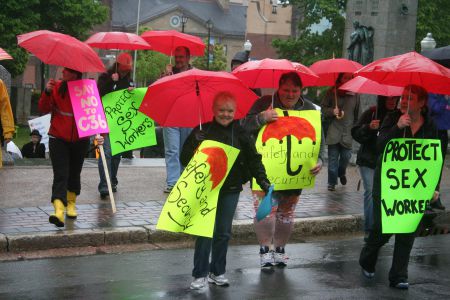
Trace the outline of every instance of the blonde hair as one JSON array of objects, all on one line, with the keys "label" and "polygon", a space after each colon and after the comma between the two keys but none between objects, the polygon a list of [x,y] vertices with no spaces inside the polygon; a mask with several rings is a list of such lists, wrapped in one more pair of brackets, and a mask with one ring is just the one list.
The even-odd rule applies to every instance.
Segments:
[{"label": "blonde hair", "polygon": [[231,92],[225,91],[220,91],[222,92],[218,92],[214,97],[213,102],[213,106],[214,106],[219,102],[226,100],[233,102],[236,106],[237,105],[235,97]]}]

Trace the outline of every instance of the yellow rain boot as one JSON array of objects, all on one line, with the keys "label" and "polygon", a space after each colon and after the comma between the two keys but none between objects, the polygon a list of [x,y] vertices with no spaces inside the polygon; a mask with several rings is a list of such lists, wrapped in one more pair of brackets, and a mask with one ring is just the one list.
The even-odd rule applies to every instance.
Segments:
[{"label": "yellow rain boot", "polygon": [[65,208],[63,202],[59,199],[55,199],[53,200],[53,204],[55,211],[55,213],[50,215],[49,220],[49,222],[57,226],[58,227],[64,227],[64,210]]},{"label": "yellow rain boot", "polygon": [[77,218],[76,201],[76,194],[72,192],[68,191],[67,192],[67,211],[66,213],[67,217],[72,218]]}]

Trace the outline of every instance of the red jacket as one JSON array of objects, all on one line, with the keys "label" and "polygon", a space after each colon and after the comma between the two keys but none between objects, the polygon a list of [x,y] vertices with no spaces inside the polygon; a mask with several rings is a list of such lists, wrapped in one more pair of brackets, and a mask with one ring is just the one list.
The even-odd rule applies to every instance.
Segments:
[{"label": "red jacket", "polygon": [[58,91],[63,81],[58,81],[55,85],[50,95],[45,92],[43,92],[39,101],[39,110],[43,113],[51,113],[51,125],[48,134],[53,137],[62,139],[69,142],[74,142],[80,140],[76,126],[71,103],[68,90],[62,98]]}]

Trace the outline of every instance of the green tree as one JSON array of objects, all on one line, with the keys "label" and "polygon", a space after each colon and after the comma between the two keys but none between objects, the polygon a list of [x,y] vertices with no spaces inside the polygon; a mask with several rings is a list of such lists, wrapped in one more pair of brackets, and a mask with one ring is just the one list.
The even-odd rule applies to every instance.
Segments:
[{"label": "green tree", "polygon": [[43,30],[43,29],[60,32],[71,35],[82,40],[86,38],[94,25],[103,23],[107,18],[109,9],[97,0],[80,0],[76,1],[68,0],[30,0],[26,1],[5,1],[0,12],[0,46],[10,53],[15,60],[2,63],[11,73],[13,77],[22,73],[27,62],[28,56],[25,51],[17,46],[16,35],[36,30]]},{"label": "green tree", "polygon": [[28,55],[26,51],[17,46],[17,40],[16,35],[34,30],[36,29],[41,17],[34,11],[35,7],[39,4],[39,0],[30,0],[28,1],[3,1],[0,10],[0,47],[7,51],[15,60],[10,60],[0,61],[0,62],[12,75],[14,77],[22,73],[28,60]]},{"label": "green tree", "polygon": [[145,86],[151,83],[160,78],[161,74],[165,71],[165,67],[169,62],[169,57],[161,53],[153,51],[143,50],[145,51],[138,51],[137,55],[136,72],[136,81],[138,84],[138,86]]},{"label": "green tree", "polygon": [[418,0],[418,8],[416,32],[416,43],[415,48],[418,53],[421,50],[420,41],[425,37],[428,32],[431,32],[437,44],[436,47],[441,47],[449,45],[450,41],[450,2],[447,0],[436,0],[432,1],[426,0]]},{"label": "green tree", "polygon": [[[135,81],[139,84],[136,86],[146,86],[151,83],[160,78],[162,73],[165,71],[165,65],[169,64],[170,60],[169,56],[155,51],[145,50],[137,51],[136,72],[136,76]],[[143,27],[139,29],[139,35],[152,29],[147,27]]]},{"label": "green tree", "polygon": [[[301,13],[298,25],[298,37],[293,37],[286,40],[282,40],[278,39],[273,41],[273,45],[277,50],[279,57],[299,62],[305,65],[310,65],[316,61],[333,57],[342,57],[344,29],[345,31],[345,21],[344,14],[347,0],[289,0],[289,4],[295,6],[295,10]],[[311,25],[318,24],[325,19],[331,24],[331,28],[326,29],[322,33],[312,32]]]},{"label": "green tree", "polygon": [[[210,52],[211,58],[209,65],[209,70],[214,71],[222,71],[226,70],[227,61],[224,52],[224,48],[222,44],[215,44],[209,49],[213,51]],[[205,56],[197,57],[192,61],[192,65],[198,69],[207,70],[207,62],[208,50],[205,46]],[[205,39],[205,45],[207,42]]]}]

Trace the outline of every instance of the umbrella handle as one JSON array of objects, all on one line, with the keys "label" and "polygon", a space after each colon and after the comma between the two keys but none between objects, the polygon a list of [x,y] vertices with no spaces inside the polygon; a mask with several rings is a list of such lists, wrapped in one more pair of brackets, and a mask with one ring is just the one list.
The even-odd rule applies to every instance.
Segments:
[{"label": "umbrella handle", "polygon": [[[337,86],[334,91],[334,94],[335,98],[334,96],[335,102],[335,109],[336,109],[340,108],[338,107],[337,92]],[[342,119],[344,116],[344,112],[342,109],[341,114],[337,115],[336,118],[337,119]]]}]

